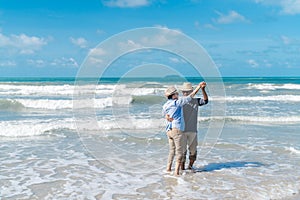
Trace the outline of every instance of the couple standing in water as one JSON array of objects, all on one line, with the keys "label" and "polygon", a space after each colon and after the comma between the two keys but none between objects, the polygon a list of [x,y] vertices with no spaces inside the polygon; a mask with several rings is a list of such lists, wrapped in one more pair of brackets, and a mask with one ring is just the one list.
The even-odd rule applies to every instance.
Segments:
[{"label": "couple standing in water", "polygon": [[[166,129],[169,145],[169,154],[168,158],[167,171],[171,172],[172,165],[174,157],[176,156],[175,175],[179,175],[180,169],[185,170],[185,165],[187,150],[187,146],[189,151],[189,160],[188,169],[192,169],[194,163],[196,159],[197,153],[197,128],[198,106],[204,105],[208,103],[208,98],[207,94],[205,90],[206,84],[205,82],[200,82],[194,90],[191,83],[184,83],[181,89],[183,96],[179,98],[179,94],[177,90],[174,86],[168,87],[165,92],[165,96],[169,99],[163,106],[163,112],[167,122]],[[203,98],[193,98],[200,89],[202,90]]]}]

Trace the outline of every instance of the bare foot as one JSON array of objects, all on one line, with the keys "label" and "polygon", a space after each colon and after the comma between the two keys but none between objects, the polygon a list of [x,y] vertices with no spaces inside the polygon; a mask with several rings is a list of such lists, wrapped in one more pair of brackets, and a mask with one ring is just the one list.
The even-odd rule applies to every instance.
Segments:
[{"label": "bare foot", "polygon": [[185,163],[181,163],[181,170],[185,170]]},{"label": "bare foot", "polygon": [[175,171],[174,174],[176,176],[180,176],[180,175],[179,171]]}]

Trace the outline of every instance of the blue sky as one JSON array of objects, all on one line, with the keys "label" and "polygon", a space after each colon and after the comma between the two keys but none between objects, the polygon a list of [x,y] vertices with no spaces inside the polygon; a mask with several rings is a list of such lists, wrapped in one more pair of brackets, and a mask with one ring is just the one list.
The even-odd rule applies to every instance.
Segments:
[{"label": "blue sky", "polygon": [[300,76],[300,0],[151,0],[88,0],[84,1],[66,0],[0,0],[0,77],[51,77],[60,76],[74,77],[88,53],[101,42],[113,35],[126,30],[143,27],[165,27],[178,30],[194,39],[204,47],[215,62],[223,76]]}]

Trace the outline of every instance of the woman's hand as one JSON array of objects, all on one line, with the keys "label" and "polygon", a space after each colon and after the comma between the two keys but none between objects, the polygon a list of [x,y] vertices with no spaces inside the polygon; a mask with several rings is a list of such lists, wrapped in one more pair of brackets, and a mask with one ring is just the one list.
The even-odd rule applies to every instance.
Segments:
[{"label": "woman's hand", "polygon": [[172,122],[173,120],[174,119],[169,116],[171,115],[166,114],[166,117],[165,117],[167,121]]}]

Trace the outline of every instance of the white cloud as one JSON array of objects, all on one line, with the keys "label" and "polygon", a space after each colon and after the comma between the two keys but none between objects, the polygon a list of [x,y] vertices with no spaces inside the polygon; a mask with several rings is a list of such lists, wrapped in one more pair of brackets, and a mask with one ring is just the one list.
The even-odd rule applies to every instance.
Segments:
[{"label": "white cloud", "polygon": [[142,37],[135,40],[128,40],[125,42],[120,42],[118,46],[120,48],[123,50],[126,49],[137,49],[145,47],[150,47],[152,46],[157,47],[161,47],[171,45],[178,41],[178,36],[181,36],[182,32],[182,31],[174,29],[170,29],[164,26],[158,25],[154,27],[160,28],[159,32],[155,34],[145,34]]},{"label": "white cloud", "polygon": [[288,37],[283,35],[282,34],[281,39],[283,43],[283,44],[287,45],[291,43],[293,41]]},{"label": "white cloud", "polygon": [[46,62],[44,60],[38,59],[37,60],[29,59],[28,61],[27,59],[27,63],[33,66],[40,67],[41,67],[45,66]]},{"label": "white cloud", "polygon": [[70,66],[78,67],[79,66],[77,62],[74,58],[68,58],[70,59],[66,59],[66,64],[68,64]]},{"label": "white cloud", "polygon": [[200,21],[195,21],[194,26],[195,24],[196,29],[200,29],[199,30],[204,27],[206,29],[216,30],[214,31],[219,30],[219,29],[212,24],[204,24],[202,25],[198,22]]},{"label": "white cloud", "polygon": [[180,29],[174,28],[171,29],[166,26],[157,24],[153,26],[161,29],[162,29],[162,32],[166,34],[166,33],[168,34],[175,35],[175,36],[182,32]]},{"label": "white cloud", "polygon": [[221,63],[215,63],[218,68],[222,68],[223,66],[223,64]]},{"label": "white cloud", "polygon": [[10,38],[6,36],[1,33],[0,34],[0,47],[7,46],[11,44]]},{"label": "white cloud", "polygon": [[15,35],[12,36],[13,40],[14,38],[15,45],[23,47],[24,46],[36,46],[38,47],[46,44],[45,40],[34,36],[31,37],[24,34],[20,34],[19,36]]},{"label": "white cloud", "polygon": [[299,47],[300,43],[300,40],[295,38],[289,37],[285,35],[281,35],[280,38],[281,43],[285,45],[287,45],[294,46],[292,45]]},{"label": "white cloud", "polygon": [[156,24],[153,26],[157,28],[168,29],[168,27],[164,25]]},{"label": "white cloud", "polygon": [[272,67],[272,64],[267,60],[262,61],[264,62],[264,66],[268,67]]},{"label": "white cloud", "polygon": [[105,33],[105,31],[101,29],[98,29],[97,28],[96,33],[100,35]]},{"label": "white cloud", "polygon": [[282,12],[288,14],[299,14],[300,12],[300,0],[284,0],[284,1],[282,0],[281,3],[281,4],[283,8]]},{"label": "white cloud", "polygon": [[252,67],[255,68],[259,66],[259,65],[255,60],[251,59],[249,59],[248,61],[247,59],[247,63]]},{"label": "white cloud", "polygon": [[95,48],[93,48],[89,50],[89,55],[87,60],[86,61],[88,64],[95,65],[103,63],[103,55],[106,55],[107,53],[103,48],[97,47]]},{"label": "white cloud", "polygon": [[35,36],[27,36],[26,34],[14,35],[7,36],[0,33],[0,47],[3,48],[11,48],[13,47],[18,53],[25,54],[32,54],[39,50],[43,46],[47,44],[47,42],[44,38],[40,38]]},{"label": "white cloud", "polygon": [[134,40],[127,40],[127,42],[121,42],[118,44],[119,48],[123,50],[134,49],[138,49],[143,47],[142,45],[138,43],[133,41]]},{"label": "white cloud", "polygon": [[86,61],[90,64],[99,64],[103,63],[103,60],[101,59],[90,56],[89,58],[88,56],[88,61]]},{"label": "white cloud", "polygon": [[[161,33],[163,34],[159,34],[149,37],[143,37],[141,40],[142,44],[146,45],[147,46],[164,46],[172,44],[172,42],[174,42],[172,37],[167,37],[165,36],[170,36],[170,34],[169,34]],[[164,31],[168,31],[167,29]],[[172,31],[171,34],[173,33]],[[175,32],[174,34],[176,34]]]},{"label": "white cloud", "polygon": [[255,0],[256,3],[260,3],[266,5],[272,5],[281,7],[281,14],[287,14],[289,15],[300,14],[300,0]]},{"label": "white cloud", "polygon": [[106,54],[106,51],[102,48],[93,48],[89,50],[89,54],[91,54],[93,56],[101,56]]},{"label": "white cloud", "polygon": [[186,63],[186,61],[184,59],[175,57],[169,57],[169,60],[174,63]]},{"label": "white cloud", "polygon": [[87,47],[87,43],[88,43],[86,39],[82,37],[76,38],[71,37],[70,40],[73,44],[80,47],[81,48],[86,48]]},{"label": "white cloud", "polygon": [[104,0],[102,1],[105,6],[114,7],[126,8],[139,7],[148,6],[150,4],[149,0]]},{"label": "white cloud", "polygon": [[49,64],[53,66],[64,67],[77,67],[79,66],[76,60],[73,58],[72,57],[68,58],[62,57],[63,58],[56,59]]},{"label": "white cloud", "polygon": [[174,57],[170,57],[169,60],[174,63],[180,63],[180,60],[179,59]]},{"label": "white cloud", "polygon": [[197,29],[201,28],[200,27],[200,25],[199,21],[195,21],[194,24]]},{"label": "white cloud", "polygon": [[219,16],[219,18],[215,20],[216,23],[221,24],[230,24],[235,23],[242,22],[246,23],[250,21],[248,20],[243,16],[237,12],[235,11],[228,11],[230,12],[226,15],[220,12],[216,11],[216,12]]},{"label": "white cloud", "polygon": [[219,29],[211,24],[205,24],[204,27],[208,29],[215,30],[219,30]]},{"label": "white cloud", "polygon": [[1,61],[0,64],[1,67],[9,67],[16,66],[16,62],[15,61],[11,61],[7,60],[8,61]]},{"label": "white cloud", "polygon": [[34,59],[29,59],[26,61],[27,63],[28,64],[35,67],[45,67],[49,66],[66,67],[77,67],[79,66],[75,59],[71,57],[70,58],[62,57],[61,58],[57,58],[51,61],[50,60]]}]

